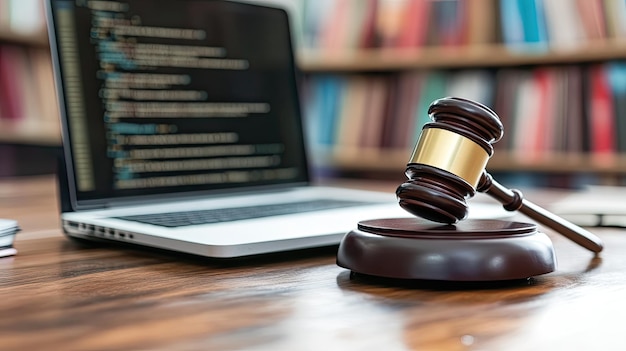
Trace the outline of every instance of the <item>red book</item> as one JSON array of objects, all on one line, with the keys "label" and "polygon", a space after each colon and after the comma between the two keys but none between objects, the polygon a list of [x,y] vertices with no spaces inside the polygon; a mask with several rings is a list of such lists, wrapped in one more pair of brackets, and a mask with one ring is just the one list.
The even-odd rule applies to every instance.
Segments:
[{"label": "red book", "polygon": [[6,45],[0,46],[0,115],[2,118],[17,119],[24,117],[22,92],[21,81],[20,72],[17,68],[18,66],[17,61],[25,59],[17,47]]},{"label": "red book", "polygon": [[347,40],[348,30],[347,25],[350,12],[350,3],[344,0],[344,1],[335,2],[334,7],[330,13],[330,17],[327,18],[319,39],[320,47],[324,50],[339,50],[344,49],[347,45]]},{"label": "red book", "polygon": [[590,135],[590,148],[593,153],[613,153],[616,151],[615,130],[615,116],[613,108],[613,95],[607,73],[603,65],[594,65],[590,71],[589,121]]},{"label": "red book", "polygon": [[430,0],[410,0],[403,15],[397,46],[404,47],[414,48],[423,46],[426,41],[429,18],[430,4]]},{"label": "red book", "polygon": [[402,28],[402,19],[407,8],[408,4],[408,0],[379,0],[377,6],[376,27],[379,45],[384,48],[388,48],[397,47],[398,41]]},{"label": "red book", "polygon": [[577,0],[577,9],[581,19],[581,23],[587,39],[590,40],[600,40],[606,38],[606,21],[603,8],[603,0]]},{"label": "red book", "polygon": [[378,10],[378,0],[365,0],[367,8],[365,16],[358,43],[358,48],[372,48],[378,46],[377,30],[376,25]]},{"label": "red book", "polygon": [[550,150],[553,147],[551,141],[554,136],[554,122],[556,117],[553,104],[556,99],[555,94],[554,74],[549,68],[539,68],[534,73],[534,79],[537,90],[537,99],[535,109],[536,116],[529,116],[534,122],[534,138],[535,136],[534,150],[537,155]]}]

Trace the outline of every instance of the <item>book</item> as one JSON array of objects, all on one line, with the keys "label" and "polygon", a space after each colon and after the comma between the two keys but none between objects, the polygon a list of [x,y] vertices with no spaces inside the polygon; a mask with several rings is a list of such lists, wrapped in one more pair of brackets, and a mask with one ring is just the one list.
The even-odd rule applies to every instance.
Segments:
[{"label": "book", "polygon": [[585,99],[583,95],[583,75],[581,66],[570,66],[566,68],[567,79],[563,85],[567,95],[564,99],[557,103],[557,106],[561,106],[564,110],[560,118],[564,121],[564,126],[558,129],[566,132],[563,148],[567,152],[581,153],[587,150],[587,143],[585,133],[584,110],[585,112]]},{"label": "book", "polygon": [[361,147],[368,149],[373,148],[381,148],[382,142],[385,119],[385,110],[389,96],[389,80],[385,77],[373,77],[368,79],[368,94],[366,104],[360,143]]},{"label": "book", "polygon": [[566,50],[576,48],[583,44],[586,39],[584,35],[584,27],[580,25],[583,22],[579,12],[576,2],[569,0],[550,0],[542,2],[544,8],[547,33],[549,40],[550,49],[555,50]]},{"label": "book", "polygon": [[362,0],[343,0],[348,2],[348,13],[346,21],[345,43],[342,47],[343,50],[353,50],[360,49],[369,28],[366,27],[370,25],[370,17],[372,14],[372,7],[375,6],[375,1],[371,0],[364,1]]},{"label": "book", "polygon": [[498,33],[497,27],[498,18],[497,0],[466,0],[467,4],[467,15],[468,45],[480,45],[498,42]]},{"label": "book", "polygon": [[[551,120],[549,126],[552,130],[545,134],[546,140],[546,151],[557,152],[564,152],[568,151],[567,146],[568,137],[574,139],[574,135],[569,135],[575,131],[570,128],[568,112],[573,112],[571,118],[574,119],[576,111],[573,111],[566,106],[571,99],[575,99],[570,96],[569,84],[576,84],[576,81],[570,81],[570,71],[565,67],[557,67],[550,68],[551,73],[552,87],[553,89],[550,110],[548,111],[551,115]],[[577,138],[579,143],[582,141],[582,138]],[[578,101],[582,98],[579,96]]]},{"label": "book", "polygon": [[20,76],[20,71],[15,68],[26,59],[25,53],[24,49],[10,45],[0,45],[0,116],[5,119],[17,120],[25,117],[24,109],[25,107],[23,92],[23,77]]},{"label": "book", "polygon": [[17,254],[17,250],[13,246],[14,241],[16,233],[20,230],[17,221],[8,219],[0,219],[0,257],[4,257]]},{"label": "book", "polygon": [[589,143],[590,151],[597,154],[612,154],[617,151],[616,142],[617,135],[615,133],[616,125],[615,116],[613,108],[613,93],[605,66],[600,64],[597,64],[590,67],[589,73],[589,83],[587,91],[588,109]]},{"label": "book", "polygon": [[302,10],[302,23],[301,28],[302,32],[301,36],[301,46],[309,48],[318,48],[320,45],[320,38],[324,29],[327,24],[327,20],[334,9],[335,0],[317,0],[315,1],[305,1]]},{"label": "book", "polygon": [[556,129],[555,125],[558,118],[556,114],[557,97],[559,93],[558,88],[558,74],[557,69],[541,67],[533,71],[534,101],[534,106],[530,106],[528,116],[522,117],[527,120],[526,127],[527,138],[533,140],[531,149],[522,151],[528,151],[533,154],[534,158],[540,158],[542,154],[553,150]]},{"label": "book", "polygon": [[304,105],[303,109],[305,118],[306,134],[309,142],[314,148],[318,146],[330,146],[334,144],[336,140],[338,117],[341,105],[343,91],[344,79],[341,77],[333,75],[321,75],[308,80],[304,89]]},{"label": "book", "polygon": [[356,150],[360,144],[361,135],[364,128],[367,98],[368,98],[369,89],[367,77],[358,75],[348,79],[345,83],[343,97],[340,110],[338,111],[337,136],[335,147],[342,148],[346,150]]},{"label": "book", "polygon": [[359,38],[358,47],[364,49],[371,48],[377,46],[378,42],[377,24],[378,12],[378,0],[360,0],[362,4],[364,1],[366,5],[360,5],[365,7],[365,12],[363,20],[362,27],[359,34]]},{"label": "book", "polygon": [[626,64],[622,62],[612,62],[607,64],[607,69],[608,77],[613,96],[613,109],[615,124],[615,130],[617,134],[615,136],[617,143],[617,151],[621,153],[626,152]]},{"label": "book", "polygon": [[0,258],[4,257],[13,256],[17,254],[17,250],[15,248],[11,247],[9,248],[0,248]]},{"label": "book", "polygon": [[603,6],[603,0],[576,0],[577,11],[579,15],[584,33],[585,39],[591,41],[605,39],[607,34],[606,29],[606,21]]},{"label": "book", "polygon": [[604,10],[606,22],[607,32],[608,37],[615,38],[621,38],[626,36],[626,2],[619,0],[604,0]]},{"label": "book", "polygon": [[512,69],[509,68],[498,70],[495,76],[494,81],[496,86],[493,101],[493,109],[498,115],[504,128],[504,134],[502,140],[494,144],[494,149],[499,150],[508,151],[512,149],[513,145],[513,122],[515,114],[515,102],[518,90],[519,82],[526,70],[520,69]]},{"label": "book", "polygon": [[515,105],[514,112],[512,116],[512,127],[510,131],[512,132],[512,153],[517,160],[525,162],[533,161],[536,155],[535,142],[536,129],[539,122],[539,115],[540,93],[534,75],[532,71],[527,71],[526,74],[522,75],[519,80],[515,97]]},{"label": "book", "polygon": [[548,48],[548,39],[545,24],[545,16],[542,0],[501,0],[499,5],[502,29],[502,35],[504,43],[508,48],[514,51],[535,52],[545,52]]},{"label": "book", "polygon": [[423,71],[416,71],[414,72],[408,72],[401,75],[397,78],[398,91],[396,95],[396,109],[391,128],[391,139],[389,142],[388,147],[395,149],[407,149],[411,148],[416,136],[415,135],[416,111],[425,75]]},{"label": "book", "polygon": [[501,27],[500,29],[503,43],[510,49],[515,50],[519,50],[520,47],[525,41],[524,25],[521,14],[518,8],[517,0],[500,0],[498,8],[500,12],[499,16]]},{"label": "book", "polygon": [[319,115],[315,118],[319,118],[319,144],[330,146],[336,144],[338,118],[345,91],[345,79],[342,77],[329,75],[322,78],[318,87],[318,91],[320,99],[318,103],[320,104]]},{"label": "book", "polygon": [[[12,68],[20,78],[20,84],[13,84],[22,105],[20,109],[21,116],[19,116],[20,120],[21,128],[30,129],[35,129],[39,127],[42,121],[44,121],[42,109],[42,101],[47,97],[42,95],[42,91],[40,91],[40,84],[44,82],[39,81],[35,65],[35,61],[34,50],[20,50],[21,56],[13,62]],[[48,90],[46,94],[53,94],[54,90]],[[50,107],[56,109],[56,104]]]},{"label": "book", "polygon": [[326,14],[326,17],[320,32],[319,33],[319,48],[324,51],[341,51],[349,48],[348,41],[350,23],[355,17],[350,0],[344,0],[342,1],[337,1],[333,3],[332,11]]},{"label": "book", "polygon": [[430,19],[430,23],[428,37],[428,43],[433,46],[450,47],[459,46],[467,42],[467,9],[465,5],[465,1],[457,0],[440,0],[431,2],[429,15]]},{"label": "book", "polygon": [[387,97],[384,104],[383,109],[380,133],[380,143],[377,147],[384,149],[391,148],[392,142],[393,144],[395,118],[398,109],[397,102],[397,95],[399,91],[398,79],[389,79],[387,86]]},{"label": "book", "polygon": [[520,12],[524,37],[524,41],[527,50],[535,50],[539,52],[545,52],[548,48],[548,34],[546,28],[546,22],[544,4],[542,0],[517,0],[518,10]]},{"label": "book", "polygon": [[401,48],[417,48],[421,47],[426,43],[427,35],[427,30],[429,27],[429,23],[432,19],[430,17],[430,11],[432,2],[428,0],[410,0],[404,12],[401,16],[401,31],[398,37],[397,46]]}]

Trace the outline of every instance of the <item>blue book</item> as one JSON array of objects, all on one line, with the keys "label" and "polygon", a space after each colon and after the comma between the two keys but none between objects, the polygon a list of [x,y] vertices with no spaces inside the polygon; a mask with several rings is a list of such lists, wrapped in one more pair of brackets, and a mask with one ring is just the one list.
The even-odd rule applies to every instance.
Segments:
[{"label": "blue book", "polygon": [[517,0],[521,16],[521,20],[523,24],[524,40],[525,44],[533,44],[528,47],[528,50],[535,50],[544,51],[548,49],[548,41],[543,0]]},{"label": "blue book", "polygon": [[303,88],[302,101],[303,101],[302,108],[304,131],[308,147],[313,149],[319,142],[319,126],[320,104],[319,88],[320,80],[316,75],[307,79]]},{"label": "blue book", "polygon": [[544,10],[542,0],[500,0],[500,12],[502,27],[502,34],[505,45],[514,51],[529,52],[537,51],[544,52],[548,49],[548,41]]},{"label": "blue book", "polygon": [[337,76],[326,76],[321,79],[318,91],[320,95],[319,124],[319,143],[322,145],[332,145],[336,142],[337,126],[337,119],[340,109],[343,93],[344,79]]},{"label": "blue book", "polygon": [[502,37],[505,45],[511,48],[515,48],[518,44],[523,44],[525,40],[523,24],[517,0],[500,0],[500,7],[499,5],[500,12]]},{"label": "blue book", "polygon": [[613,96],[613,103],[615,119],[617,148],[620,153],[626,152],[626,62],[613,62],[608,64],[607,65],[607,70],[609,82]]}]

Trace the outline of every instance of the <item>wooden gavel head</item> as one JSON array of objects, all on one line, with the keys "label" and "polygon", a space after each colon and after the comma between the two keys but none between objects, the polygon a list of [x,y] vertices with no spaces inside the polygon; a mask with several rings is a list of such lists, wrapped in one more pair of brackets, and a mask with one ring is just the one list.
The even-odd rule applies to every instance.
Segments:
[{"label": "wooden gavel head", "polygon": [[437,222],[452,224],[467,217],[468,211],[467,199],[474,195],[484,173],[487,162],[493,154],[493,144],[503,137],[503,125],[495,112],[482,104],[461,98],[448,97],[434,101],[430,106],[428,112],[432,122],[425,124],[405,172],[408,180],[397,188],[396,193],[401,207],[414,215]]}]

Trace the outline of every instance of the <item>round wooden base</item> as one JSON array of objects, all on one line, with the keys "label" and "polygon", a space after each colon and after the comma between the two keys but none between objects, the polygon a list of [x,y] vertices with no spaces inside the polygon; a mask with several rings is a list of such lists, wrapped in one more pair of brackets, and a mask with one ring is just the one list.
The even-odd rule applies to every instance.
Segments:
[{"label": "round wooden base", "polygon": [[356,229],[346,234],[339,246],[337,257],[337,264],[356,273],[389,278],[449,281],[465,281],[474,282],[524,279],[554,271],[556,266],[555,255],[552,243],[546,235],[537,231],[537,226],[533,224],[498,220],[466,220],[453,225],[444,225],[416,218],[392,218],[361,221]]}]

